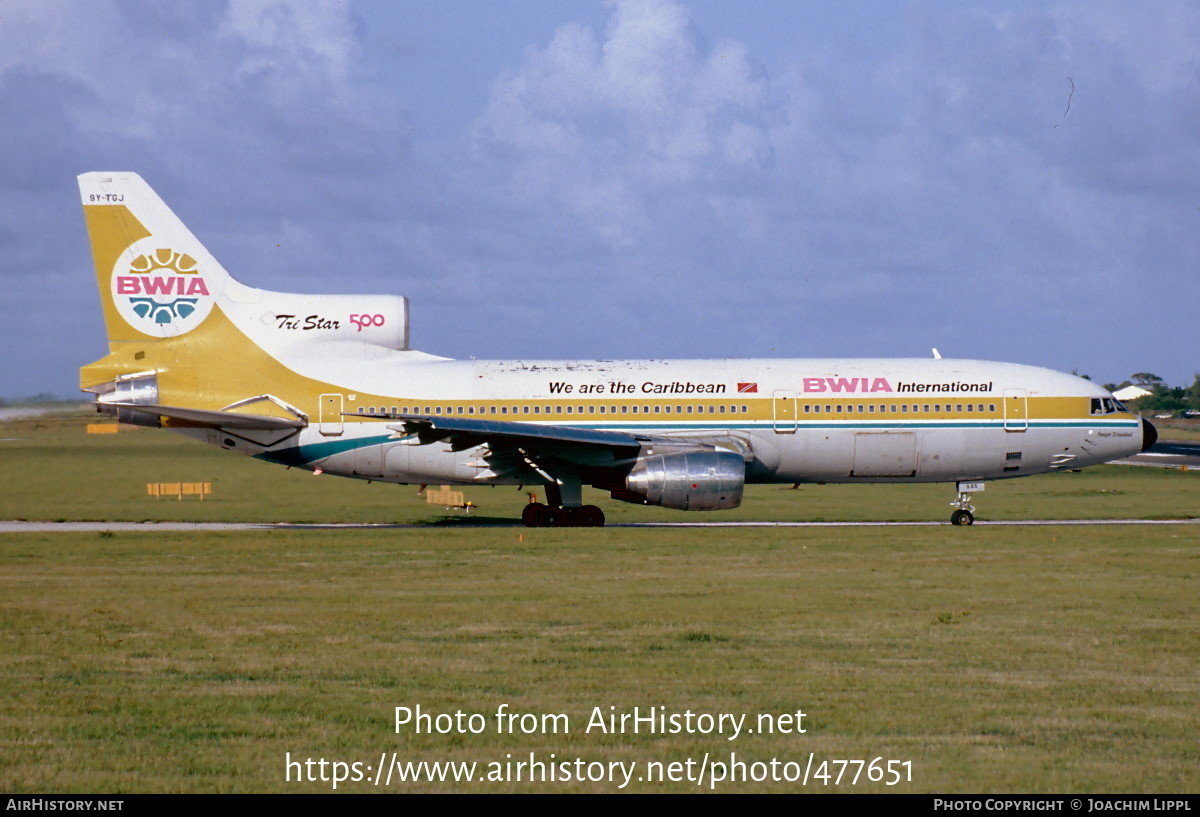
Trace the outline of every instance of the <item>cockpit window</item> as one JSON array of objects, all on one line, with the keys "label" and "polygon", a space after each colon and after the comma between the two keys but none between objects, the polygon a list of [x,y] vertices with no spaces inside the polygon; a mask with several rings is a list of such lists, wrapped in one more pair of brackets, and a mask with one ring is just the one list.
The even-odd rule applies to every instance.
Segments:
[{"label": "cockpit window", "polygon": [[1128,412],[1128,409],[1119,401],[1114,398],[1092,398],[1090,402],[1091,406],[1090,412],[1093,416],[1124,412]]}]

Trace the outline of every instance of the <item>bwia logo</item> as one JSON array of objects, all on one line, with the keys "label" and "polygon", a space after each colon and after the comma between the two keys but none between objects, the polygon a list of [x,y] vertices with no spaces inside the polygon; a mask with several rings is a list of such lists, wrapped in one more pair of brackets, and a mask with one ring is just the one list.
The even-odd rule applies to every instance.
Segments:
[{"label": "bwia logo", "polygon": [[197,327],[211,311],[213,299],[208,283],[194,258],[183,252],[159,246],[151,237],[135,243],[118,261],[112,277],[112,298],[119,312],[132,327],[146,334],[173,337],[187,332]]}]

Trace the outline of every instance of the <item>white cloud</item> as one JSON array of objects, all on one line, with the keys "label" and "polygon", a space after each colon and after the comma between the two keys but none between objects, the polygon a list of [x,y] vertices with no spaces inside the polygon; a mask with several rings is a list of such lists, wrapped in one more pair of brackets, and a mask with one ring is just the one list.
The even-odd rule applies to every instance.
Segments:
[{"label": "white cloud", "polygon": [[601,41],[590,29],[577,25],[562,26],[547,46],[528,50],[523,66],[496,82],[488,108],[475,129],[475,148],[500,171],[498,184],[514,187],[531,199],[553,199],[621,247],[648,228],[644,218],[652,199],[742,168],[763,166],[771,160],[772,144],[765,122],[772,116],[767,81],[741,44],[724,42],[709,48],[691,25],[686,8],[679,3],[657,0],[653,2],[618,2]]}]

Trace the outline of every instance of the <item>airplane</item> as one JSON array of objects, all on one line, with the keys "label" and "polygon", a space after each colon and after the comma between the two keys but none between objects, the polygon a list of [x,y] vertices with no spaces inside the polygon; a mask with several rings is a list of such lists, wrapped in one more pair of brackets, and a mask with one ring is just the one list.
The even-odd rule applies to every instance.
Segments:
[{"label": "airplane", "polygon": [[1129,456],[1152,446],[1158,433],[1103,388],[1076,376],[1028,365],[940,358],[923,359],[517,360],[453,360],[410,349],[408,300],[395,295],[306,295],[264,291],[236,282],[137,174],[95,171],[78,177],[109,341],[108,355],[80,369],[81,389],[95,395],[97,409],[127,423],[164,428],[257,459],[325,474],[400,484],[543,485],[546,501],[526,503],[520,518],[529,527],[603,526],[603,510],[582,501],[584,484],[607,491],[616,500],[688,511],[737,508],[747,484],[955,482],[953,525],[974,523],[972,497],[989,481],[1085,467]]}]

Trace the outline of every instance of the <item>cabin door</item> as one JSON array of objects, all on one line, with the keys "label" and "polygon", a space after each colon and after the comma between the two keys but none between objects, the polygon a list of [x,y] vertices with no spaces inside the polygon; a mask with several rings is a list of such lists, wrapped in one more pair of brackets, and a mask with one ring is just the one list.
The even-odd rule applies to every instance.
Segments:
[{"label": "cabin door", "polygon": [[796,396],[794,391],[788,390],[774,391],[773,400],[773,417],[774,429],[776,433],[795,433],[797,427],[796,404]]},{"label": "cabin door", "polygon": [[343,432],[343,394],[320,394],[319,415],[319,432],[326,436],[340,436]]},{"label": "cabin door", "polygon": [[1028,400],[1026,391],[1018,389],[1009,389],[1004,392],[1003,402],[1004,416],[1004,427],[1007,432],[1024,432],[1028,427]]}]

